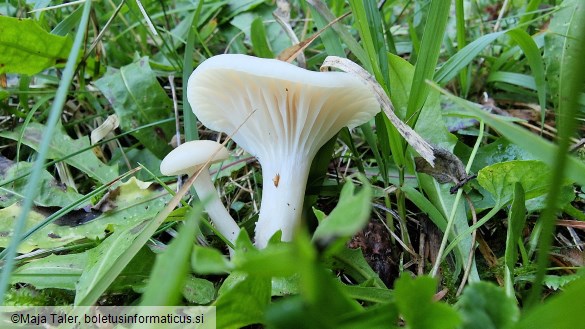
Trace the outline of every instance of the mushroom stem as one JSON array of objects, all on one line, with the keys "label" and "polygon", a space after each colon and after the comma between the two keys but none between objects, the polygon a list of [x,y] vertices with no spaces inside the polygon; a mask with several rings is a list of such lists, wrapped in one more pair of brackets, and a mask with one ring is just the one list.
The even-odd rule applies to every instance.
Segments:
[{"label": "mushroom stem", "polygon": [[261,163],[263,175],[263,184],[261,206],[258,221],[256,225],[255,245],[260,248],[264,248],[267,244],[269,239],[278,231],[282,231],[281,241],[291,241],[294,233],[297,229],[301,222],[301,216],[306,186],[310,165],[310,161],[291,161],[264,161]]},{"label": "mushroom stem", "polygon": [[199,198],[204,204],[205,209],[218,231],[227,239],[234,244],[240,229],[237,224],[226,209],[219,198],[218,194],[212,182],[208,169],[204,168],[199,175],[193,184],[196,192]]}]

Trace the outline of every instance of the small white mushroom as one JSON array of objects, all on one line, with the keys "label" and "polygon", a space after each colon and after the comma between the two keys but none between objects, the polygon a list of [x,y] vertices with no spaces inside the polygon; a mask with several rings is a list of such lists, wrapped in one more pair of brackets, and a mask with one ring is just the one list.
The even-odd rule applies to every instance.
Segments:
[{"label": "small white mushroom", "polygon": [[213,57],[200,64],[190,77],[188,84],[188,99],[198,119],[207,127],[230,135],[237,144],[259,159],[262,169],[263,181],[262,198],[259,217],[256,227],[255,244],[262,249],[275,232],[282,230],[282,240],[290,241],[301,220],[302,205],[310,166],[318,150],[344,126],[353,128],[370,120],[380,109],[378,102],[369,88],[354,76],[341,72],[316,72],[306,70],[285,62],[242,55],[227,54]]},{"label": "small white mushroom", "polygon": [[[199,171],[203,165],[223,161],[229,157],[229,151],[222,145],[214,141],[204,140],[196,140],[183,143],[168,154],[161,163],[160,168],[161,173],[168,176],[179,175],[192,175]],[[193,184],[198,197],[204,202],[204,207],[215,226],[220,233],[231,242],[234,243],[238,234],[240,229],[234,220],[221,202],[213,184],[209,173],[208,168],[203,168]]]}]

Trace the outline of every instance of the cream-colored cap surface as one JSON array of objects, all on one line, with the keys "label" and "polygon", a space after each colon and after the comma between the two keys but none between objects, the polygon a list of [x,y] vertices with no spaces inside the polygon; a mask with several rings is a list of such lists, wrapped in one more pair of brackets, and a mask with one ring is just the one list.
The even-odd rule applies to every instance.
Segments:
[{"label": "cream-colored cap surface", "polygon": [[362,81],[348,73],[338,72],[318,72],[310,71],[282,61],[235,54],[225,54],[212,57],[200,64],[189,78],[187,90],[188,99],[197,118],[208,128],[231,135],[235,142],[250,153],[260,158],[272,156],[274,152],[314,154],[327,141],[345,126],[352,128],[368,121],[381,110],[373,93]]},{"label": "cream-colored cap surface", "polygon": [[206,140],[198,140],[183,143],[169,153],[162,161],[160,167],[161,173],[168,176],[176,175],[191,174],[200,166],[206,163],[212,157],[211,163],[222,161],[229,157],[229,152],[223,145],[214,141]]}]

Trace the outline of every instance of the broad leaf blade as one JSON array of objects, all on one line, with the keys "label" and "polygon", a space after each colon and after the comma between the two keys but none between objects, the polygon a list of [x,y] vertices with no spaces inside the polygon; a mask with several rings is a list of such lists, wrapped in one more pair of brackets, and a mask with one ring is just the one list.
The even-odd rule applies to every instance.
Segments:
[{"label": "broad leaf blade", "polygon": [[[570,48],[570,44],[579,39],[583,36],[582,26],[582,22],[579,22],[580,12],[585,10],[582,0],[564,0],[560,9],[556,12],[551,20],[547,34],[545,36],[545,45],[544,58],[546,66],[546,75],[550,91],[554,104],[558,105],[563,96],[562,93],[563,89],[562,84],[565,80],[560,78],[568,74],[562,70],[573,69],[568,63],[573,60]],[[565,97],[571,96],[567,94]]]},{"label": "broad leaf blade", "polygon": [[[35,232],[19,246],[19,252],[29,252],[38,248],[48,249],[62,246],[81,239],[89,239],[93,240],[102,239],[106,236],[106,232],[125,228],[154,217],[159,210],[163,208],[170,197],[165,191],[152,188],[150,183],[145,183],[132,178],[127,182],[122,184],[110,193],[111,197],[107,202],[112,209],[104,212],[97,210],[86,211],[82,209],[71,211],[54,222],[48,224]],[[5,219],[0,222],[0,247],[6,247],[13,236],[13,227],[16,216],[21,210],[21,206],[17,203],[0,210],[0,218]],[[27,229],[31,229],[44,222],[54,209],[37,207],[30,212],[27,221]]]},{"label": "broad leaf blade", "polygon": [[[529,131],[497,117],[484,111],[477,105],[462,99],[451,94],[445,90],[432,83],[430,84],[441,92],[448,98],[460,106],[469,111],[469,116],[480,118],[488,125],[492,127],[509,140],[512,141],[530,153],[536,158],[551,166],[554,162],[558,147],[550,142],[534,134]],[[572,156],[568,156],[566,176],[571,180],[576,182],[581,185],[585,185],[585,163],[577,159]]]},{"label": "broad leaf blade", "polygon": [[433,296],[436,289],[436,280],[430,277],[419,277],[415,279],[411,278],[408,273],[404,273],[395,283],[395,298],[398,308],[409,328],[414,329],[427,329],[455,328],[461,321],[457,312],[448,305],[433,301]]},{"label": "broad leaf blade", "polygon": [[[115,179],[118,175],[118,170],[117,166],[108,166],[101,162],[91,150],[89,150],[64,160],[68,164],[78,169],[97,180],[101,183],[105,184]],[[50,143],[47,158],[52,159],[60,159],[65,157],[89,146],[89,138],[85,137],[74,140],[70,137],[66,133],[62,127],[58,127]],[[38,151],[44,131],[46,127],[38,123],[31,122],[26,126],[21,126],[13,131],[8,131],[0,132],[0,137],[8,138],[14,140],[19,140],[24,144]]]},{"label": "broad leaf blade", "polygon": [[339,201],[337,206],[325,219],[321,221],[314,234],[313,239],[319,241],[326,243],[333,239],[340,237],[350,237],[362,228],[366,223],[369,217],[371,207],[372,189],[366,180],[362,179],[364,184],[361,190],[354,194],[354,186],[349,180],[344,186],[341,192]]},{"label": "broad leaf blade", "polygon": [[526,218],[525,193],[521,183],[517,181],[514,185],[514,189],[513,200],[508,218],[508,227],[506,241],[506,245],[504,261],[505,284],[506,294],[511,298],[515,298],[514,285],[514,270],[518,255],[516,243],[520,240],[522,230],[524,226]]},{"label": "broad leaf blade", "polygon": [[[187,278],[189,266],[188,261],[192,250],[194,237],[198,229],[197,225],[199,220],[200,210],[194,208],[189,215],[189,220],[185,221],[179,230],[178,236],[174,238],[168,246],[164,253],[158,255],[147,286],[142,298],[141,306],[176,305],[180,300],[186,277]],[[173,269],[172,275],[168,274],[169,269]]]},{"label": "broad leaf blade", "polygon": [[225,280],[219,296],[214,305],[217,307],[217,324],[218,328],[240,328],[252,324],[264,322],[264,310],[268,305],[270,301],[271,283],[270,278],[264,277],[257,277],[250,275],[243,275],[239,272],[235,272]]},{"label": "broad leaf blade", "polygon": [[458,304],[463,321],[461,328],[466,329],[478,328],[493,329],[504,329],[509,328],[519,319],[519,310],[514,299],[508,297],[502,289],[490,283],[481,281],[473,283],[466,288]]},{"label": "broad leaf blade", "polygon": [[11,17],[0,16],[0,74],[7,73],[17,73],[31,75],[37,74],[41,71],[54,65],[58,60],[67,58],[72,46],[72,41],[70,38],[58,36],[45,31],[36,21],[28,19],[23,20]]},{"label": "broad leaf blade", "polygon": [[526,194],[526,198],[529,199],[542,195],[546,192],[550,184],[551,173],[549,167],[541,161],[531,160],[525,161],[517,160],[513,161],[499,163],[486,167],[479,171],[477,180],[481,186],[492,194],[499,207],[503,206],[512,200],[516,182],[521,183]]},{"label": "broad leaf blade", "polygon": [[[164,90],[158,82],[154,73],[149,66],[148,58],[142,58],[137,62],[123,67],[118,71],[109,73],[94,83],[106,97],[111,104],[120,120],[120,126],[122,130],[129,131],[150,123],[165,119],[171,116],[172,103]],[[173,137],[174,129],[171,122],[157,126],[138,130],[131,134],[136,138],[147,148],[160,158],[164,157],[171,149],[169,143]]]},{"label": "broad leaf blade", "polygon": [[[79,199],[82,196],[72,189],[65,186],[61,186],[55,178],[45,169],[41,175],[40,181],[38,185],[39,193],[36,197],[34,202],[36,206],[51,207],[65,207]],[[0,170],[0,186],[3,186],[0,190],[0,207],[8,207],[21,199],[24,193],[27,181],[26,178],[15,180],[14,179],[31,172],[33,164],[28,162],[18,162],[8,167],[4,173]],[[12,181],[11,183],[4,185],[8,181]]]}]

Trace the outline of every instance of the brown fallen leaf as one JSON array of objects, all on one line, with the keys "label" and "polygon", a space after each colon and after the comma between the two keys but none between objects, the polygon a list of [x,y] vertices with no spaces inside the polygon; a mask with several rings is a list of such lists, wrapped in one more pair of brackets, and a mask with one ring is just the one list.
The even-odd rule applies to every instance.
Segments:
[{"label": "brown fallen leaf", "polygon": [[348,16],[351,12],[348,12],[337,18],[329,23],[324,27],[308,38],[303,40],[296,44],[283,50],[277,57],[278,60],[285,61],[290,63],[298,57],[300,53],[301,53],[318,37],[328,28],[342,19]]},{"label": "brown fallen leaf", "polygon": [[434,167],[429,164],[424,158],[420,157],[415,158],[416,171],[427,174],[433,177],[441,184],[445,184],[451,182],[455,184],[451,189],[449,193],[453,194],[470,180],[476,177],[476,175],[468,175],[463,164],[459,158],[449,151],[438,147],[434,147],[433,151],[435,158],[434,163]]}]

